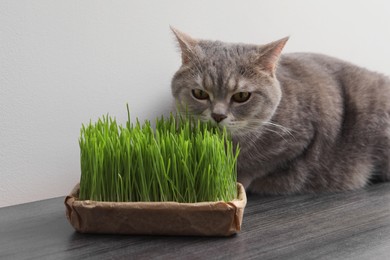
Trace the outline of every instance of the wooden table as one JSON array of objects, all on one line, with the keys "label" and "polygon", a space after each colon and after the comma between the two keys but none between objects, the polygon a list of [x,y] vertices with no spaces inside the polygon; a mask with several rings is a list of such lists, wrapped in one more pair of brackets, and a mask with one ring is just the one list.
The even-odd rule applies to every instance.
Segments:
[{"label": "wooden table", "polygon": [[66,220],[64,211],[63,198],[57,198],[4,208],[0,208],[0,259],[146,259],[305,259],[390,259],[390,183],[381,183],[358,191],[334,194],[264,197],[249,195],[242,230],[239,234],[229,238],[209,237],[174,237],[90,235],[76,233]]}]

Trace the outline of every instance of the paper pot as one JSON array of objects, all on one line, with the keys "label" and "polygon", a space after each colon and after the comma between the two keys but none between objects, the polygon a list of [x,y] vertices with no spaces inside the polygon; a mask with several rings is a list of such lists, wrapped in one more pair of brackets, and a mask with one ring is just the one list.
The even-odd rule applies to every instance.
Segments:
[{"label": "paper pot", "polygon": [[210,202],[188,203],[164,202],[102,202],[87,200],[78,200],[79,184],[74,188],[70,195],[66,197],[65,201],[67,218],[76,231],[83,233],[125,234],[160,235],[185,235],[208,236],[228,236],[237,233],[241,228],[244,210],[247,201],[245,191],[242,185],[238,183],[238,198],[230,202]]}]

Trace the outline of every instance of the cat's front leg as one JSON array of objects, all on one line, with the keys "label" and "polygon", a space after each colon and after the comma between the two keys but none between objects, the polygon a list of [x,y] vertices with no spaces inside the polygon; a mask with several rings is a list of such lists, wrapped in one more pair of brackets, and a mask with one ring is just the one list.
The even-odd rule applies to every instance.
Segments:
[{"label": "cat's front leg", "polygon": [[249,187],[253,180],[253,176],[252,176],[248,174],[239,174],[237,178],[237,181],[242,184],[246,191]]},{"label": "cat's front leg", "polygon": [[292,167],[292,169],[286,169],[273,172],[265,176],[259,177],[251,181],[247,189],[248,191],[256,194],[275,195],[291,194],[296,193],[306,192],[310,192],[306,187],[305,183],[307,182],[308,175],[305,168],[296,167]]},{"label": "cat's front leg", "polygon": [[262,176],[266,175],[266,171],[265,168],[259,168],[255,171],[252,170],[252,167],[243,167],[245,166],[239,162],[241,161],[239,161],[237,169],[238,174],[237,175],[237,181],[243,185],[246,191],[247,190],[248,190],[251,184],[254,180],[260,176]]}]

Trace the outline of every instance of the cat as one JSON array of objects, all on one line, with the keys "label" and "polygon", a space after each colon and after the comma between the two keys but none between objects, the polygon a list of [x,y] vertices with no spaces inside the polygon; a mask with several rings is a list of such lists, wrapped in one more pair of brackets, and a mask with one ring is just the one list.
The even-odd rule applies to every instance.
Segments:
[{"label": "cat", "polygon": [[285,38],[264,45],[238,44],[195,39],[176,29],[172,28],[181,50],[182,65],[173,77],[171,85],[172,95],[177,102],[204,121],[212,121],[231,132],[234,143],[240,146],[237,170],[238,180],[248,192],[267,195],[275,195],[301,193],[336,192],[361,188],[374,181],[390,181],[390,80],[383,75],[364,69],[341,60],[320,54],[304,53],[280,54],[289,38]]}]

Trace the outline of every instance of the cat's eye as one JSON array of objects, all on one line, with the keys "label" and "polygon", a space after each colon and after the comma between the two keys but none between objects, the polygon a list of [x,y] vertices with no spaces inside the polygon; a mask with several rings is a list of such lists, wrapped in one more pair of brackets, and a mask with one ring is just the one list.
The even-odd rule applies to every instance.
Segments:
[{"label": "cat's eye", "polygon": [[250,98],[251,94],[250,92],[239,92],[235,94],[232,97],[232,99],[234,102],[241,103],[245,102]]},{"label": "cat's eye", "polygon": [[207,92],[200,89],[193,89],[192,91],[192,95],[197,99],[201,100],[205,100],[209,98],[209,96]]}]

